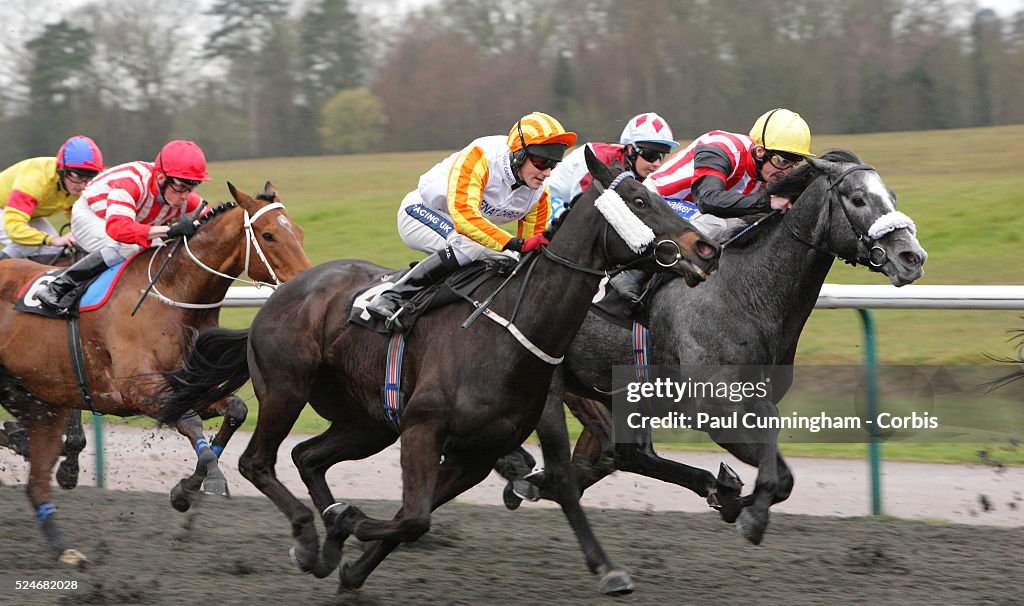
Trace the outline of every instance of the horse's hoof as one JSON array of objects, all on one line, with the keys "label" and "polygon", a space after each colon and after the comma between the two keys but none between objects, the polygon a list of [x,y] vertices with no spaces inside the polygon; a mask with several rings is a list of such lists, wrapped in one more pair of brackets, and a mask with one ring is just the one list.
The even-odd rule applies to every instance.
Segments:
[{"label": "horse's hoof", "polygon": [[618,596],[632,593],[634,589],[634,585],[632,580],[626,572],[622,570],[612,570],[601,579],[599,587],[602,594],[612,596]]},{"label": "horse's hoof", "polygon": [[540,490],[538,486],[525,478],[514,480],[513,479],[511,488],[513,493],[522,500],[533,502],[539,501],[540,497]]},{"label": "horse's hoof", "polygon": [[739,475],[728,465],[721,461],[717,478],[717,482],[720,486],[735,492],[739,493],[744,485]]},{"label": "horse's hoof", "polygon": [[27,460],[29,456],[29,443],[28,432],[17,421],[4,421],[4,430],[8,444],[13,451]]},{"label": "horse's hoof", "polygon": [[720,512],[722,519],[727,523],[734,523],[744,507],[744,503],[741,494],[743,483],[738,474],[723,462],[720,466],[719,472],[715,484],[707,498],[709,505]]},{"label": "horse's hoof", "polygon": [[719,512],[723,521],[730,524],[734,523],[737,519],[744,507],[742,499],[737,495],[732,496],[714,493],[709,495],[707,500],[710,506]]},{"label": "horse's hoof", "polygon": [[346,590],[349,591],[355,591],[362,587],[365,581],[365,577],[359,578],[353,578],[350,574],[351,567],[349,563],[345,563],[341,568],[339,575],[339,593]]},{"label": "horse's hoof", "polygon": [[188,511],[191,505],[191,501],[186,491],[180,482],[170,491],[170,501],[173,508],[180,512],[184,512]]},{"label": "horse's hoof", "polygon": [[505,507],[509,510],[513,511],[519,508],[523,501],[514,491],[512,481],[509,481],[503,490],[503,500]]},{"label": "horse's hoof", "polygon": [[58,561],[63,564],[72,565],[76,566],[88,561],[85,555],[76,549],[68,548],[63,550],[58,557]]},{"label": "horse's hoof", "polygon": [[59,466],[56,474],[56,478],[62,489],[69,490],[74,489],[77,485],[80,471],[78,460],[73,461],[65,459]]},{"label": "horse's hoof", "polygon": [[736,521],[737,528],[742,536],[755,545],[759,545],[762,542],[766,528],[768,524],[768,512],[756,512],[748,508],[741,512]]},{"label": "horse's hoof", "polygon": [[221,477],[219,478],[208,477],[203,484],[203,492],[206,494],[230,498],[230,495],[226,478]]},{"label": "horse's hoof", "polygon": [[311,574],[314,566],[305,564],[299,557],[295,544],[289,550],[289,558],[298,569],[305,574]]}]

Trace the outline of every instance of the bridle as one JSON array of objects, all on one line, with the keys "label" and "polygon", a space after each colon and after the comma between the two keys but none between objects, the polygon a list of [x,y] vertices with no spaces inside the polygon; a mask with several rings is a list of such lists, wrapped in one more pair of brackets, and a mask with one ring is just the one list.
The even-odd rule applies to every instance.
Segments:
[{"label": "bridle", "polygon": [[[611,277],[633,268],[642,263],[652,260],[660,266],[668,268],[680,263],[691,266],[688,269],[698,274],[703,273],[685,258],[677,243],[669,239],[648,242],[640,251],[638,258],[626,264],[611,267],[608,238],[609,230],[613,226],[607,219],[604,223],[602,235],[602,253],[605,269],[596,269],[582,265],[560,256],[550,251],[547,246],[540,247],[543,255],[556,263],[573,270],[593,275]],[[616,187],[629,178],[638,181],[634,172],[628,170],[617,175],[606,189],[617,192]],[[600,182],[593,180],[591,187],[601,194],[606,190]],[[666,257],[673,260],[669,263],[663,262],[658,250],[664,250],[668,246]]]},{"label": "bridle", "polygon": [[[615,194],[599,206],[600,199],[594,203],[605,218],[603,241],[603,255],[606,266],[610,265],[608,250],[608,228],[613,226],[629,247],[642,256],[627,265],[609,269],[595,269],[562,257],[550,251],[547,246],[540,246],[542,255],[557,264],[590,275],[610,277],[632,267],[635,263],[646,260],[648,255],[653,256],[655,262],[664,267],[671,267],[680,262],[687,263],[693,272],[700,274],[701,270],[685,259],[677,243],[671,240],[654,241],[653,231],[629,210],[615,188],[628,178],[636,178],[631,171],[622,172],[612,181],[607,189]],[[477,317],[484,315],[509,331],[521,345],[545,363],[556,365],[562,362],[563,357],[554,357],[544,352],[516,327],[514,322],[525,296],[525,292],[540,255],[530,252],[522,256],[503,282],[480,303],[463,293],[458,293],[477,309],[463,322],[462,327],[466,328],[474,322]],[[511,314],[507,319],[490,309],[490,305],[496,296],[524,266],[527,273],[521,283]],[[664,263],[657,257],[657,248],[667,243],[675,248],[675,257],[672,263]],[[592,186],[604,196],[609,195],[596,179]],[[651,239],[647,240],[644,230],[648,231]],[[646,240],[642,247],[639,238]]]},{"label": "bridle", "polygon": [[[851,215],[849,210],[837,192],[837,188],[847,176],[858,171],[877,171],[873,166],[865,164],[859,164],[848,167],[835,177],[829,177],[829,185],[826,191],[827,200],[826,229],[824,236],[830,247],[826,248],[808,238],[801,236],[791,224],[788,216],[784,216],[783,222],[794,238],[819,253],[841,259],[848,264],[855,266],[859,263],[868,267],[874,271],[879,271],[888,261],[888,253],[877,243],[881,236],[871,237],[871,228],[866,232],[858,226]],[[831,240],[831,217],[833,202],[837,203],[842,210],[849,226],[857,238],[859,244],[856,256],[852,259],[833,252],[834,247]],[[876,225],[890,214],[890,212],[876,220]]]},{"label": "bridle", "polygon": [[[258,257],[274,281],[274,284],[229,275],[212,268],[201,261],[190,249],[187,237],[183,237],[186,251],[190,259],[198,266],[209,273],[233,281],[237,280],[246,283],[251,284],[257,288],[267,286],[274,289],[282,283],[260,246],[253,227],[255,221],[268,212],[274,210],[284,210],[285,206],[280,202],[273,202],[257,210],[251,217],[247,209],[243,209],[243,230],[246,234],[246,248],[244,268],[244,273],[249,275],[251,251],[255,250]],[[149,294],[163,303],[176,307],[188,309],[210,309],[219,307],[223,305],[224,299],[216,303],[202,304],[178,302],[160,293],[155,285]],[[151,257],[147,272],[152,282],[153,278],[152,270],[155,260],[159,255],[159,249],[167,245],[162,242],[160,246]]]}]

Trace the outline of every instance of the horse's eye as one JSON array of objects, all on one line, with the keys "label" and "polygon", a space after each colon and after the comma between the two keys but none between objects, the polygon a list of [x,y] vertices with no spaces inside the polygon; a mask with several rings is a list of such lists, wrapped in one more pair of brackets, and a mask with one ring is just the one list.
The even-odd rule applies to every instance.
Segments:
[{"label": "horse's eye", "polygon": [[859,196],[854,196],[851,200],[852,204],[856,207],[862,207],[865,205],[865,201],[862,197],[858,195]]},{"label": "horse's eye", "polygon": [[634,197],[634,203],[637,207],[642,208],[646,206],[647,202],[644,198],[640,197],[636,197],[635,199]]},{"label": "horse's eye", "polygon": [[265,241],[269,242],[273,242],[274,241],[274,237],[271,233],[267,232],[262,232],[262,237]]}]

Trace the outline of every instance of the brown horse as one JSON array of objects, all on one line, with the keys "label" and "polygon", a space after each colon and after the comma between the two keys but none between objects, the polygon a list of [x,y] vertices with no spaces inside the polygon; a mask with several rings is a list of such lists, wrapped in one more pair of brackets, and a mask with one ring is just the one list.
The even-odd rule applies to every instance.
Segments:
[{"label": "brown horse", "polygon": [[[79,455],[87,444],[80,414],[70,414],[68,418],[63,449],[64,458],[59,464],[56,476],[58,483],[62,488],[71,489],[77,486],[79,471]],[[0,429],[0,447],[8,448],[27,460],[29,455],[29,444],[27,432],[21,424],[16,421],[5,421]],[[74,246],[68,246],[55,253],[42,253],[31,255],[26,259],[34,262],[55,267],[68,267],[85,256],[86,251]]]},{"label": "brown horse", "polygon": [[[249,330],[214,329],[201,332],[183,370],[169,375],[170,395],[159,417],[170,421],[238,389],[251,376],[260,405],[256,431],[239,463],[239,471],[274,502],[290,521],[295,542],[291,554],[300,568],[323,578],[340,563],[343,542],[351,534],[371,543],[359,560],[342,568],[341,586],[356,589],[399,543],[415,541],[429,529],[432,511],[486,478],[497,458],[516,448],[536,426],[554,369],[581,324],[602,276],[616,265],[646,261],[681,275],[693,286],[715,267],[720,249],[674,213],[664,200],[633,179],[617,177],[587,149],[587,162],[596,184],[571,207],[544,253],[521,261],[524,270],[506,278],[507,287],[494,295],[488,318],[461,328],[472,308],[462,302],[427,313],[407,334],[401,386],[407,397],[397,421],[390,420],[380,403],[389,338],[347,322],[356,293],[388,270],[362,261],[337,261],[316,267],[278,289],[257,314]],[[353,506],[336,506],[324,473],[337,462],[367,458],[400,439],[404,504],[393,520],[371,519]],[[277,480],[274,468],[279,447],[307,402],[333,425],[323,434],[301,443],[291,455],[328,530],[321,553],[313,513]],[[565,505],[591,571],[601,575],[601,590],[608,594],[629,593],[633,581],[602,551],[578,503]],[[482,295],[495,289],[502,280],[494,277],[480,288]]]},{"label": "brown horse", "polygon": [[[194,332],[217,325],[220,305],[232,280],[244,271],[254,280],[265,283],[284,282],[312,266],[302,246],[303,231],[290,218],[268,182],[266,191],[255,199],[227,184],[236,202],[223,204],[205,216],[194,236],[177,246],[146,249],[128,263],[111,298],[99,309],[80,314],[80,330],[84,364],[94,409],[100,413],[127,416],[153,413],[150,397],[157,381],[144,379],[180,365],[183,346]],[[66,321],[15,311],[13,305],[24,284],[47,267],[28,261],[12,259],[0,262],[0,386],[4,407],[14,413],[28,429],[30,472],[27,491],[50,547],[63,562],[74,563],[84,556],[67,545],[58,528],[50,501],[50,476],[62,448],[60,438],[70,412],[87,408],[75,377],[66,337]],[[172,501],[178,509],[186,507],[208,474],[227,494],[214,450],[206,443],[199,415],[186,415],[175,427],[192,442],[199,460],[195,473],[172,491]],[[244,406],[222,425],[214,443],[222,448],[245,415]],[[166,264],[148,297],[133,316],[132,311],[163,260]],[[229,406],[241,403],[222,400],[209,413],[224,414]]]}]

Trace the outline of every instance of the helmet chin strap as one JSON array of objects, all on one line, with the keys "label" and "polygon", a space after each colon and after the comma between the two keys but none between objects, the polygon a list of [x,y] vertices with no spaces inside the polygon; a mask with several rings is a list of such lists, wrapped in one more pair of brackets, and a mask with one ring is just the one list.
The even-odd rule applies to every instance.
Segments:
[{"label": "helmet chin strap", "polygon": [[626,144],[626,147],[630,147],[632,151],[625,152],[624,156],[627,162],[626,170],[638,175],[639,173],[636,167],[636,161],[639,154],[634,142],[633,144]]}]

